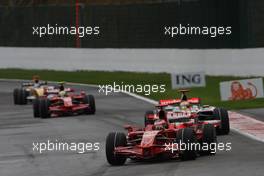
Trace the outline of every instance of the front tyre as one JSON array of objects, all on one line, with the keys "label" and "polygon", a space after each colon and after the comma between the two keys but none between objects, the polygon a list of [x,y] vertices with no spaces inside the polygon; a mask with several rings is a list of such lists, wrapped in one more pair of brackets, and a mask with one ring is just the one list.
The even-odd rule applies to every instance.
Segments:
[{"label": "front tyre", "polygon": [[39,113],[41,118],[46,118],[50,117],[49,107],[50,105],[50,101],[48,99],[44,98],[42,99],[40,99],[39,102]]},{"label": "front tyre", "polygon": [[183,146],[183,145],[187,148],[182,148],[182,150],[180,150],[179,156],[181,160],[185,161],[190,160],[195,160],[197,156],[196,148],[194,147],[189,147],[189,148],[186,146],[195,146],[192,144],[197,144],[197,139],[194,130],[191,128],[183,128],[183,129],[178,130],[176,138],[178,143],[179,144]]},{"label": "front tyre", "polygon": [[228,112],[226,109],[220,108],[216,108],[214,111],[215,116],[219,121],[220,119],[220,126],[216,128],[217,132],[217,134],[222,135],[228,135],[230,131],[229,117]]},{"label": "front tyre", "polygon": [[33,114],[34,118],[36,118],[40,117],[40,102],[39,104],[40,100],[37,98],[33,100]]},{"label": "front tyre", "polygon": [[214,155],[216,151],[214,150],[216,149],[212,149],[212,144],[216,144],[217,140],[216,139],[216,132],[214,126],[211,124],[205,124],[203,127],[203,136],[201,140],[201,145],[204,146],[202,145],[206,145],[209,147],[205,149],[207,150],[202,150],[199,152],[201,156],[202,155]]},{"label": "front tyre", "polygon": [[106,139],[106,157],[109,164],[116,166],[123,165],[126,161],[127,158],[124,156],[115,154],[115,148],[118,147],[123,146],[124,148],[127,144],[126,135],[124,133],[116,132],[111,132],[113,133],[109,133]]},{"label": "front tyre", "polygon": [[95,114],[96,110],[95,99],[93,95],[85,95],[84,100],[83,100],[85,104],[89,104],[89,108],[87,108],[86,113],[87,114]]}]

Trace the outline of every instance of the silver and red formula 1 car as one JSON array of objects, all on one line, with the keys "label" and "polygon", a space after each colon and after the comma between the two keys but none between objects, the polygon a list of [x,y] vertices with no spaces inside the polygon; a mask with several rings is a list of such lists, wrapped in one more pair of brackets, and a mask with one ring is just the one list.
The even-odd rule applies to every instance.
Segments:
[{"label": "silver and red formula 1 car", "polygon": [[200,98],[187,98],[186,93],[190,90],[180,90],[181,94],[182,92],[182,96],[180,99],[176,99],[160,100],[158,106],[157,104],[156,109],[152,110],[146,112],[144,118],[145,126],[149,124],[152,124],[162,115],[169,117],[172,116],[176,116],[182,113],[190,112],[189,113],[190,118],[194,113],[198,119],[201,123],[208,124],[212,124],[216,128],[217,134],[224,135],[230,134],[229,133],[230,129],[229,122],[229,118],[228,113],[225,109],[207,105],[201,105],[201,101]]}]

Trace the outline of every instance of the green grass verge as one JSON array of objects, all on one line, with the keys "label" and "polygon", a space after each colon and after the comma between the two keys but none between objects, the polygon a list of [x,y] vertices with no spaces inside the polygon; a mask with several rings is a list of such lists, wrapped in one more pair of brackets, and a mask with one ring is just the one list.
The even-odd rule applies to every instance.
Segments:
[{"label": "green grass verge", "polygon": [[[11,69],[0,69],[0,78],[15,79],[31,79],[32,75],[36,74],[40,76],[42,80],[57,81],[64,81],[80,83],[97,84],[103,85],[108,84],[113,84],[113,82],[127,84],[132,85],[142,84],[140,85],[148,84],[152,85],[155,84],[159,85],[164,83],[166,86],[166,93],[153,93],[147,97],[157,100],[175,97],[179,97],[179,93],[175,90],[171,90],[171,84],[170,75],[166,73],[146,73],[124,72],[114,72],[92,71],[77,71],[73,72],[63,71],[41,70],[33,70]],[[264,98],[252,100],[240,101],[233,102],[229,101],[224,102],[220,101],[220,97],[219,82],[224,81],[247,78],[249,77],[241,77],[219,76],[206,76],[206,82],[207,86],[203,88],[192,88],[188,96],[193,96],[202,98],[203,104],[207,104],[222,107],[229,109],[234,109],[257,108],[264,107]]]}]

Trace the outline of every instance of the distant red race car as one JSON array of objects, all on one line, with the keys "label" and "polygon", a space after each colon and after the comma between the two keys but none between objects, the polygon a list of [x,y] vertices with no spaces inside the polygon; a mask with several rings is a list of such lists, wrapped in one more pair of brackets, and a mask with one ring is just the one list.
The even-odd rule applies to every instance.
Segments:
[{"label": "distant red race car", "polygon": [[158,105],[157,105],[155,110],[151,110],[146,112],[144,117],[145,125],[152,124],[158,119],[161,114],[167,116],[173,116],[186,111],[186,110],[191,112],[191,114],[196,114],[196,116],[201,123],[208,124],[212,124],[216,128],[217,134],[225,135],[229,134],[230,129],[228,112],[225,109],[207,105],[201,105],[201,101],[200,98],[187,98],[186,93],[190,90],[180,90],[181,94],[182,92],[182,97],[179,99],[174,99],[160,100]]},{"label": "distant red race car", "polygon": [[33,104],[33,106],[34,116],[44,118],[62,116],[66,115],[85,114],[95,114],[96,110],[95,101],[93,95],[87,95],[83,92],[79,93],[81,94],[76,94],[68,92],[66,96],[55,95],[51,97],[39,97],[41,98],[35,100]]},{"label": "distant red race car", "polygon": [[161,119],[157,120],[154,124],[150,124],[146,127],[142,129],[138,128],[134,128],[130,126],[124,127],[128,130],[128,134],[126,136],[124,133],[116,132],[109,133],[106,140],[106,155],[108,163],[112,165],[123,165],[127,158],[142,160],[146,159],[159,158],[179,158],[182,160],[194,160],[197,156],[198,152],[201,155],[206,155],[213,154],[211,149],[197,148],[193,147],[185,148],[183,151],[179,146],[182,144],[193,146],[199,144],[207,144],[208,146],[216,142],[216,135],[215,128],[210,124],[198,124],[195,117],[191,118],[184,116],[174,117],[176,118],[166,119]]}]

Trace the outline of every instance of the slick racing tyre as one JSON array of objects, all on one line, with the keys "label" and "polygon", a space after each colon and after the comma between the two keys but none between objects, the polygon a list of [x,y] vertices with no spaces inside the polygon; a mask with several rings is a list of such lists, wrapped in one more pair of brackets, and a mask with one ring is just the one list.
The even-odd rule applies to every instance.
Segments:
[{"label": "slick racing tyre", "polygon": [[146,111],[144,118],[144,122],[145,128],[147,125],[151,125],[154,124],[154,120],[152,120],[148,118],[150,115],[154,115],[154,114],[153,110],[148,110],[150,111]]},{"label": "slick racing tyre", "polygon": [[50,114],[49,109],[50,103],[48,99],[44,98],[43,99],[39,99],[39,114],[41,118],[46,118],[50,117]]},{"label": "slick racing tyre", "polygon": [[116,147],[125,146],[127,145],[126,135],[124,133],[116,132],[111,132],[113,133],[109,133],[106,139],[106,157],[109,164],[117,166],[119,165],[123,165],[126,161],[127,158],[125,156],[121,156],[114,153],[114,151]]},{"label": "slick racing tyre", "polygon": [[39,104],[40,100],[37,98],[33,100],[33,114],[35,118],[40,117],[40,104],[39,106],[40,102]]},{"label": "slick racing tyre", "polygon": [[89,108],[87,108],[86,112],[85,110],[86,114],[95,114],[96,110],[95,99],[93,95],[87,95],[83,98],[85,99],[83,100],[85,104],[89,104]]},{"label": "slick racing tyre", "polygon": [[217,134],[221,135],[225,135],[229,134],[230,129],[229,118],[228,111],[226,109],[220,108],[216,108],[214,111],[214,115],[218,121],[219,119],[220,121],[220,126],[216,128],[217,132]]},{"label": "slick racing tyre", "polygon": [[[191,128],[183,128],[185,129],[180,129],[177,133],[176,140],[179,145],[178,145],[181,150],[180,151],[179,155],[180,159],[184,161],[191,160],[195,160],[197,156],[197,152],[195,147],[186,147],[189,146],[195,146],[191,144],[197,144],[197,139],[194,130]],[[180,146],[181,144],[182,146],[182,148],[180,148]],[[183,147],[184,145],[185,147],[184,149]]]},{"label": "slick racing tyre", "polygon": [[17,88],[13,90],[13,100],[15,105],[19,104],[19,98],[18,93],[19,95],[19,89]]},{"label": "slick racing tyre", "polygon": [[[203,127],[203,136],[200,142],[202,147],[203,148],[199,151],[200,155],[214,155],[216,150],[211,147],[215,147],[216,141],[217,143],[216,134],[215,127],[211,124],[205,124]],[[206,146],[206,147],[204,146],[205,144]]]},{"label": "slick racing tyre", "polygon": [[27,100],[28,92],[24,89],[14,89],[13,93],[14,103],[15,104],[19,105],[23,105],[27,104]]}]

